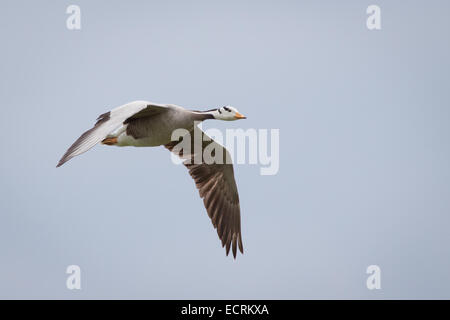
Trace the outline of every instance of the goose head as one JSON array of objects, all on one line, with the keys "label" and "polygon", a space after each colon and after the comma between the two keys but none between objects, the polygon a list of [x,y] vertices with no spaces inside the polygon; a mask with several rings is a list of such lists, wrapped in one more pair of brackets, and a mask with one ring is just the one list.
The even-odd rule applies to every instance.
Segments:
[{"label": "goose head", "polygon": [[242,119],[246,119],[246,117],[240,113],[237,109],[231,106],[225,106],[212,111],[212,113],[215,119],[227,121],[232,121]]}]

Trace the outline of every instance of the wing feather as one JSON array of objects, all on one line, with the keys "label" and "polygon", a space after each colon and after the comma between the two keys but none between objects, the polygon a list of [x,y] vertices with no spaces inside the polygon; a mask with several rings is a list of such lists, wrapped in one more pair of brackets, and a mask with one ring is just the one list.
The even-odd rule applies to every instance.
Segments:
[{"label": "wing feather", "polygon": [[[191,153],[188,155],[186,150],[174,148],[180,141],[177,141],[167,144],[166,148],[185,159],[183,163],[187,168],[191,176],[194,180],[200,196],[203,200],[205,207],[214,227],[217,231],[220,240],[228,255],[231,247],[233,254],[236,259],[237,249],[243,254],[240,217],[240,206],[238,192],[234,176],[233,167],[232,163],[225,163],[221,164],[217,163],[208,164],[203,162],[199,164],[194,164],[195,149],[192,142],[196,139],[191,139]],[[198,128],[194,128],[198,134],[202,134],[202,152],[209,144],[214,143],[214,149],[222,148],[222,152],[226,160],[230,158],[228,151],[222,146],[213,140]],[[195,134],[192,132],[191,137]]]},{"label": "wing feather", "polygon": [[99,116],[93,128],[89,129],[80,136],[65,153],[57,165],[59,167],[72,158],[87,151],[103,140],[111,133],[122,125],[122,124],[135,115],[139,115],[142,116],[141,112],[147,110],[147,113],[164,111],[168,109],[167,105],[156,104],[145,101],[135,101],[116,108]]}]

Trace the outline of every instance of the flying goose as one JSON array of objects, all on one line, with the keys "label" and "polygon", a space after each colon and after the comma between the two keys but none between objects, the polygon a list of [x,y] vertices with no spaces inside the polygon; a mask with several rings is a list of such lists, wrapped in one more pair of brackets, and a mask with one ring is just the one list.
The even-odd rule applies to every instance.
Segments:
[{"label": "flying goose", "polygon": [[[99,116],[94,126],[79,137],[66,152],[56,166],[59,167],[72,158],[87,151],[100,142],[105,145],[114,146],[126,146],[147,147],[164,146],[172,152],[184,159],[183,163],[194,180],[205,207],[214,227],[228,255],[231,247],[235,259],[238,247],[243,254],[240,220],[240,208],[238,192],[234,176],[232,162],[219,162],[193,161],[196,155],[207,147],[220,150],[224,158],[231,159],[228,151],[205,134],[195,123],[210,119],[215,119],[229,121],[247,118],[231,106],[227,106],[206,111],[195,111],[171,104],[160,104],[144,101],[136,101],[118,107]],[[192,139],[190,153],[174,147],[180,142],[171,140],[172,132],[179,128],[187,129],[192,137],[196,134],[201,134],[202,148],[195,148]]]}]

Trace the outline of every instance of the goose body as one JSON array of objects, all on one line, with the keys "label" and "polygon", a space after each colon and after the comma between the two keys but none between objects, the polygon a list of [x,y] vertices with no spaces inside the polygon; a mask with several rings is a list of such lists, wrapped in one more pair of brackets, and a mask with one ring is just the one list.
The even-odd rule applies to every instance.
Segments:
[{"label": "goose body", "polygon": [[171,135],[174,130],[178,128],[182,128],[192,132],[195,121],[201,121],[200,116],[180,107],[173,105],[168,105],[165,111],[150,117],[143,117],[134,119],[123,125],[118,129],[120,133],[117,137],[118,139],[117,146],[134,146],[151,147],[164,145],[171,142]]},{"label": "goose body", "polygon": [[[216,163],[193,161],[207,147],[222,151],[225,159],[230,157],[228,151],[209,137],[196,126],[196,122],[200,122],[209,119],[214,119],[230,121],[245,118],[235,108],[227,106],[222,108],[205,111],[195,111],[171,104],[160,104],[144,101],[135,101],[114,109],[99,116],[94,126],[79,137],[66,152],[56,166],[59,167],[72,158],[87,151],[99,143],[114,146],[121,146],[150,147],[163,146],[184,159],[184,163],[195,182],[210,218],[226,251],[227,255],[232,247],[233,256],[236,257],[237,247],[243,254],[240,219],[240,209],[239,198],[232,164],[224,161]],[[193,146],[194,141],[191,139],[192,146],[188,154],[186,150],[180,151],[175,147],[179,141],[172,141],[172,132],[177,129],[185,129],[193,135],[198,134],[202,136],[200,149]]]}]

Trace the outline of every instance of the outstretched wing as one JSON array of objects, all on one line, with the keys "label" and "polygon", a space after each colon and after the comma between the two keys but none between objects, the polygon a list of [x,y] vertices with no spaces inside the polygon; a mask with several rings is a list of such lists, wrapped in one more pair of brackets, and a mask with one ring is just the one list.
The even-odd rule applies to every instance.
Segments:
[{"label": "outstretched wing", "polygon": [[145,101],[136,101],[120,106],[99,116],[93,128],[90,129],[81,135],[66,152],[58,163],[57,167],[61,166],[70,159],[87,151],[107,137],[108,133],[109,134],[131,119],[135,117],[149,116],[167,111],[169,107],[166,105],[156,104]]},{"label": "outstretched wing", "polygon": [[[222,242],[222,247],[226,246],[226,253],[228,256],[231,246],[234,258],[236,258],[237,246],[243,254],[243,247],[241,233],[240,208],[239,197],[231,161],[225,162],[231,158],[228,151],[222,146],[213,140],[197,127],[195,127],[196,134],[202,137],[202,148],[195,148],[193,136],[194,132],[191,132],[191,146],[190,150],[179,149],[176,146],[180,141],[174,141],[164,146],[184,160],[183,164],[188,168],[190,174],[194,180],[205,207],[214,227],[217,231],[218,235]],[[211,161],[206,161],[197,153],[204,151],[207,146],[209,150],[215,149],[216,155],[219,151],[223,156],[222,163],[211,163]]]}]

